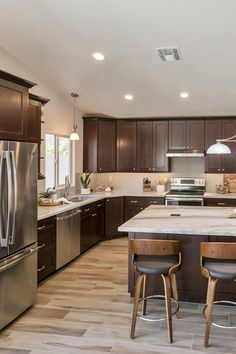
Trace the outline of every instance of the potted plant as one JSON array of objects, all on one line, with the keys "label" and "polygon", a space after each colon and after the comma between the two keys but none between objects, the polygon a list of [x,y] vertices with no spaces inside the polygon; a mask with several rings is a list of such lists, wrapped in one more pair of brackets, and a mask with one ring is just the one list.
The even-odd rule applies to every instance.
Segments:
[{"label": "potted plant", "polygon": [[56,192],[55,188],[47,188],[47,190],[45,192],[39,193],[39,199],[42,200],[46,199],[48,200],[52,200],[56,199]]},{"label": "potted plant", "polygon": [[81,175],[81,186],[82,184],[81,190],[81,194],[90,194],[91,192],[89,187],[88,187],[91,180],[90,177],[91,173],[90,173],[86,171],[82,177]]}]

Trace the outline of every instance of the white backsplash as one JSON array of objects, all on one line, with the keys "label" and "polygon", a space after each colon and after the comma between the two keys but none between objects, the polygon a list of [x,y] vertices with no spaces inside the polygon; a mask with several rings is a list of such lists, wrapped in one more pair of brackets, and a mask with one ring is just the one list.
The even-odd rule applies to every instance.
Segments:
[{"label": "white backsplash", "polygon": [[[95,187],[102,186],[104,190],[108,186],[112,186],[116,190],[132,192],[132,191],[141,192],[142,190],[142,181],[143,177],[148,177],[152,182],[152,188],[155,189],[155,180],[159,177],[164,176],[169,178],[173,176],[182,177],[206,177],[206,192],[215,192],[215,185],[223,183],[223,174],[204,174],[204,158],[194,158],[188,157],[186,158],[172,158],[172,173],[101,173],[103,174],[98,173],[92,174],[90,187],[94,189]],[[78,194],[80,189],[80,184],[79,180],[81,174],[76,174],[76,188]]]}]

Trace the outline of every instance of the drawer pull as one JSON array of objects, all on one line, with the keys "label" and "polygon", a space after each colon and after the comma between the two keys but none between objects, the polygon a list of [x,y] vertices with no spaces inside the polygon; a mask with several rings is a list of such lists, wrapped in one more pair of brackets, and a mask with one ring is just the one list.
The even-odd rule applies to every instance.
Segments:
[{"label": "drawer pull", "polygon": [[108,199],[105,201],[109,202],[111,200]]},{"label": "drawer pull", "polygon": [[101,207],[103,205],[101,203],[97,205],[97,207]]},{"label": "drawer pull", "polygon": [[97,213],[95,213],[92,215],[93,217],[97,216]]},{"label": "drawer pull", "polygon": [[38,272],[40,272],[45,269],[45,268],[44,264],[41,268],[38,268]]},{"label": "drawer pull", "polygon": [[45,243],[43,243],[43,244],[38,246],[38,249],[44,248],[45,247]]},{"label": "drawer pull", "polygon": [[90,208],[86,208],[85,210],[84,208],[84,212],[90,211]]},{"label": "drawer pull", "polygon": [[222,206],[226,205],[226,203],[220,202],[218,202],[217,205]]},{"label": "drawer pull", "polygon": [[39,227],[38,228],[39,231],[45,229],[46,227],[44,224],[43,226]]},{"label": "drawer pull", "polygon": [[136,200],[131,200],[131,203],[138,203],[138,201]]}]

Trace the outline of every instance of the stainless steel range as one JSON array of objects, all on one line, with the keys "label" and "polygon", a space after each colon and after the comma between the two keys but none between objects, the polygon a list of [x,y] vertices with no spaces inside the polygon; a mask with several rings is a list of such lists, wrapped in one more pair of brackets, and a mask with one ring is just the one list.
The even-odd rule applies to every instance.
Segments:
[{"label": "stainless steel range", "polygon": [[205,192],[205,178],[197,178],[187,177],[181,178],[177,177],[173,177],[171,180],[170,191],[166,194],[165,205],[172,205],[195,206],[200,206],[204,205],[204,201],[203,197]]}]

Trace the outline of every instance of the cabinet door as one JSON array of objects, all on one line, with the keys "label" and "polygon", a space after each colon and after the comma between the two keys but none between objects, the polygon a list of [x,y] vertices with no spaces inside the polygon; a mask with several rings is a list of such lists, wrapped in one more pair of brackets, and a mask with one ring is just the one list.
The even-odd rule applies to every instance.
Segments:
[{"label": "cabinet door", "polygon": [[106,119],[108,120],[99,120],[98,123],[98,167],[97,171],[100,172],[114,172],[116,169],[116,122],[111,120]]},{"label": "cabinet door", "polygon": [[187,121],[187,149],[193,149],[200,150],[204,150],[205,144],[204,145],[205,140],[204,131],[204,121],[202,120],[191,120]]},{"label": "cabinet door", "polygon": [[97,170],[97,136],[98,134],[97,119],[86,119],[86,117],[83,121],[83,171],[96,172]]},{"label": "cabinet door", "polygon": [[41,140],[41,103],[33,100],[29,100],[28,113],[27,141],[40,144]]},{"label": "cabinet door", "polygon": [[166,155],[168,148],[168,122],[166,121],[154,121],[153,124],[153,159],[152,163],[153,171],[162,172],[169,172],[170,170],[170,159]]},{"label": "cabinet door", "polygon": [[81,216],[81,228],[80,249],[81,253],[85,251],[90,248],[92,241],[92,214],[90,213],[86,214],[85,212],[85,214]]},{"label": "cabinet door", "polygon": [[28,92],[27,88],[17,84],[8,81],[0,78],[0,135],[0,139],[6,140],[25,141],[27,133],[27,124],[28,102]]},{"label": "cabinet door", "polygon": [[[222,166],[221,164],[222,172],[225,173],[235,173],[236,171],[236,143],[231,143],[227,144],[231,151],[231,154],[226,154],[221,156],[222,160]],[[223,139],[228,138],[236,134],[236,119],[222,119],[222,137]]]},{"label": "cabinet door", "polygon": [[105,237],[107,238],[111,238],[122,235],[121,234],[117,229],[123,223],[124,215],[124,210],[123,206],[124,202],[123,197],[117,197],[115,198],[107,198],[105,201]]},{"label": "cabinet door", "polygon": [[152,169],[152,122],[148,121],[138,121],[137,124],[137,171],[151,171]]},{"label": "cabinet door", "polygon": [[[221,120],[207,120],[205,123],[205,150],[207,153],[207,150],[211,145],[216,143],[216,139],[222,138],[221,137]],[[206,154],[205,159],[205,172],[212,173],[217,172],[221,172],[221,155],[213,154]]]},{"label": "cabinet door", "polygon": [[169,148],[170,150],[175,149],[185,149],[186,147],[186,121],[184,120],[179,120],[175,119],[177,120],[169,121]]},{"label": "cabinet door", "polygon": [[117,124],[117,171],[123,172],[127,172],[136,171],[136,121],[118,121]]},{"label": "cabinet door", "polygon": [[96,244],[104,238],[104,208],[100,208],[102,209],[95,210],[95,211],[92,215],[92,245]]}]

